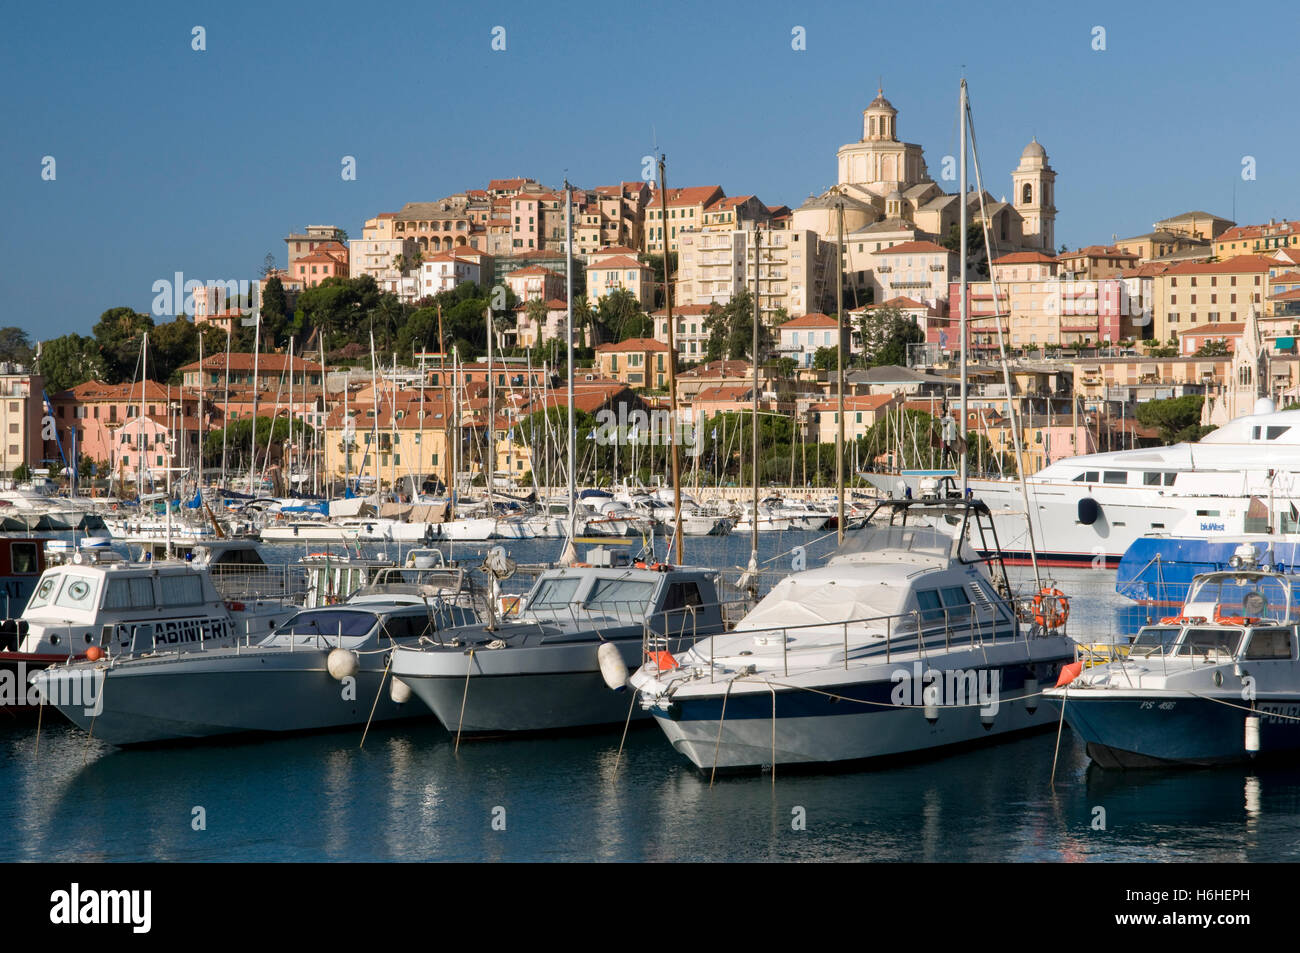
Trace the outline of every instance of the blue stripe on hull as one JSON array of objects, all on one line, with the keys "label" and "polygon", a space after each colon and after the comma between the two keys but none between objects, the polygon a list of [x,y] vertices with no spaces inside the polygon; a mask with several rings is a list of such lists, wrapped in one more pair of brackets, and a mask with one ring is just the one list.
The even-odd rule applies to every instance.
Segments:
[{"label": "blue stripe on hull", "polygon": [[[878,681],[870,683],[843,686],[824,689],[843,698],[832,698],[818,692],[795,689],[778,689],[776,693],[776,714],[778,719],[811,717],[853,715],[875,712],[898,711],[892,696],[898,686],[894,681]],[[719,685],[719,695],[706,698],[681,700],[675,697],[665,717],[675,721],[717,721],[723,717],[723,696],[725,685]],[[739,695],[733,694],[726,700],[725,721],[757,719],[771,720],[773,713],[773,695],[767,692]],[[1030,665],[1019,664],[1000,668],[999,696],[1000,704],[1026,704],[1020,698],[1024,693],[1025,680],[1035,675]],[[1053,685],[1064,659],[1038,665],[1040,689]],[[1036,707],[1048,701],[1040,696],[1029,704]],[[905,704],[921,704],[920,699],[905,698]],[[910,664],[899,664],[899,670],[913,671]]]},{"label": "blue stripe on hull", "polygon": [[[1161,763],[1214,764],[1246,760],[1251,756],[1245,750],[1245,719],[1250,712],[1207,699],[1185,698],[1143,700],[1134,698],[1106,699],[1068,697],[1064,717],[1088,745],[1094,760],[1106,767],[1140,767]],[[1293,698],[1279,701],[1260,700],[1260,756],[1288,755],[1300,752],[1300,720],[1293,720],[1300,712]],[[1292,718],[1269,717],[1269,710],[1287,712]]]}]

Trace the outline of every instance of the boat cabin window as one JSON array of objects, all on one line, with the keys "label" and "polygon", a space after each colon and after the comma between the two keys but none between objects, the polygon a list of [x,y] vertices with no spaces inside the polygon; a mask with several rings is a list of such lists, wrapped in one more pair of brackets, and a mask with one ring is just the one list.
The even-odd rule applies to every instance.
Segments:
[{"label": "boat cabin window", "polygon": [[55,605],[66,608],[88,610],[94,608],[99,589],[99,582],[96,578],[68,575],[60,591],[55,599]]},{"label": "boat cabin window", "polygon": [[920,590],[916,593],[918,605],[921,611],[921,619],[925,623],[943,622],[944,614],[941,598],[938,590]]},{"label": "boat cabin window", "polygon": [[655,581],[620,579],[598,579],[585,605],[590,609],[645,611],[658,585]]},{"label": "boat cabin window", "polygon": [[167,606],[176,605],[195,605],[204,603],[202,581],[198,575],[191,573],[160,576],[162,603]]},{"label": "boat cabin window", "polygon": [[963,587],[958,586],[954,587],[946,587],[941,590],[942,597],[945,607],[952,609],[962,609],[969,605],[971,600]]},{"label": "boat cabin window", "polygon": [[1127,484],[1128,480],[1128,471],[1104,471],[1103,480],[1104,484]]},{"label": "boat cabin window", "polygon": [[697,584],[693,582],[688,583],[675,583],[670,586],[666,595],[663,608],[665,612],[679,611],[685,609],[698,608],[704,604]]},{"label": "boat cabin window", "polygon": [[1165,487],[1174,485],[1177,475],[1176,473],[1168,472],[1163,474]]},{"label": "boat cabin window", "polygon": [[334,609],[320,609],[300,612],[275,630],[276,635],[362,636],[369,632],[376,622],[375,617],[372,613],[354,610]]},{"label": "boat cabin window", "polygon": [[1176,641],[1181,630],[1177,627],[1144,627],[1139,632],[1130,648],[1130,658],[1146,658],[1163,655],[1168,648]]},{"label": "boat cabin window", "polygon": [[1279,628],[1277,629],[1256,629],[1251,634],[1244,656],[1246,660],[1292,659],[1292,633],[1290,629]]},{"label": "boat cabin window", "polygon": [[384,622],[384,631],[392,640],[414,640],[431,631],[431,627],[427,615],[423,614],[416,615],[392,616]]},{"label": "boat cabin window", "polygon": [[540,581],[536,590],[528,604],[528,609],[551,608],[568,606],[572,601],[581,581],[577,578],[551,578]]},{"label": "boat cabin window", "polygon": [[1235,656],[1242,638],[1242,631],[1238,629],[1208,628],[1196,628],[1187,631],[1176,654],[1180,656],[1203,656],[1208,657],[1212,654],[1229,657]]},{"label": "boat cabin window", "polygon": [[47,574],[39,583],[29,601],[28,608],[38,608],[49,604],[52,599],[62,578],[62,574]]},{"label": "boat cabin window", "polygon": [[1099,471],[1086,471],[1074,478],[1074,482],[1083,482],[1094,483],[1099,482],[1100,475]]},{"label": "boat cabin window", "polygon": [[150,578],[138,578],[114,579],[110,581],[104,605],[104,609],[130,609],[153,608],[155,604],[153,587]]},{"label": "boat cabin window", "polygon": [[1271,441],[1277,439],[1287,432],[1291,428],[1288,426],[1270,426],[1266,428],[1266,439]]},{"label": "boat cabin window", "polygon": [[20,543],[16,542],[11,545],[11,566],[13,574],[35,574],[38,570],[38,555],[37,544],[31,543]]}]

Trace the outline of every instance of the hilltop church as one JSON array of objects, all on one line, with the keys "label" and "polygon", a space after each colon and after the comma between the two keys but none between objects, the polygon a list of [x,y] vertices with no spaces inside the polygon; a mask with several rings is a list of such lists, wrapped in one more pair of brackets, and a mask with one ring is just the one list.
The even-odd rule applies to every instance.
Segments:
[{"label": "hilltop church", "polygon": [[[877,96],[862,113],[862,139],[839,147],[837,186],[810,198],[794,214],[794,227],[813,229],[825,241],[836,242],[839,206],[843,202],[847,287],[870,287],[872,270],[880,264],[873,256],[880,251],[909,242],[940,242],[960,220],[959,195],[946,192],[930,176],[921,146],[898,139],[898,112],[879,88]],[[1055,188],[1056,173],[1050,166],[1045,148],[1034,139],[1024,149],[1018,166],[1011,172],[1013,201],[997,200],[985,190],[983,200],[997,256],[1026,250],[1054,256]],[[980,194],[974,191],[974,166],[969,166],[968,221],[980,222]],[[951,173],[956,184],[956,163],[953,159]]]}]

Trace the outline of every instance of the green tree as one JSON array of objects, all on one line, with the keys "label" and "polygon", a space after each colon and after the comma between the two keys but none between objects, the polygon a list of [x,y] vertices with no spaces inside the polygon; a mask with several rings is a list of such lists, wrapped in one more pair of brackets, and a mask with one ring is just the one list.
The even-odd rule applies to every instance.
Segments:
[{"label": "green tree", "polygon": [[813,367],[819,370],[831,372],[838,370],[838,349],[832,346],[818,347],[813,356]]},{"label": "green tree", "polygon": [[[710,362],[725,358],[737,360],[749,358],[753,343],[754,297],[748,288],[744,288],[730,299],[726,305],[714,304],[703,322],[704,329],[709,335],[706,345],[706,357]],[[760,326],[760,359],[763,352],[770,347],[771,330],[765,326]]]},{"label": "green tree", "polygon": [[194,324],[183,315],[172,321],[155,326],[150,335],[150,379],[179,384],[181,380],[180,368],[197,360],[199,332]]},{"label": "green tree", "polygon": [[34,354],[30,338],[27,332],[21,328],[13,326],[0,328],[0,361],[11,362],[26,365],[31,365]]},{"label": "green tree", "polygon": [[924,334],[914,319],[908,317],[896,308],[879,308],[865,311],[859,320],[859,332],[862,343],[864,360],[870,366],[907,366],[907,349],[909,344],[920,343],[924,340]]},{"label": "green tree", "polygon": [[[978,221],[968,222],[967,231],[967,262],[969,267],[974,269],[980,277],[989,277],[989,268],[982,224]],[[960,254],[960,227],[954,223],[940,244],[954,253]]]},{"label": "green tree", "polygon": [[624,288],[616,288],[608,294],[601,297],[596,305],[596,319],[606,340],[623,341],[631,338],[649,336],[653,334],[653,323],[643,311],[640,304],[632,293]]},{"label": "green tree", "polygon": [[37,368],[44,378],[45,390],[52,395],[93,379],[106,379],[106,372],[98,344],[94,338],[72,333],[43,342]]},{"label": "green tree", "polygon": [[1198,395],[1187,395],[1182,397],[1142,402],[1136,405],[1136,417],[1141,424],[1158,429],[1163,440],[1167,443],[1196,440],[1211,428],[1201,428],[1200,422],[1204,398]]},{"label": "green tree", "polygon": [[1193,357],[1223,357],[1232,355],[1226,341],[1220,340],[1208,340],[1203,343],[1198,350],[1194,353]]},{"label": "green tree", "polygon": [[[128,307],[116,307],[103,312],[92,330],[102,358],[106,383],[129,382],[137,377],[144,335],[153,329],[155,321],[148,315],[139,313]],[[151,369],[145,376],[153,374]]]}]

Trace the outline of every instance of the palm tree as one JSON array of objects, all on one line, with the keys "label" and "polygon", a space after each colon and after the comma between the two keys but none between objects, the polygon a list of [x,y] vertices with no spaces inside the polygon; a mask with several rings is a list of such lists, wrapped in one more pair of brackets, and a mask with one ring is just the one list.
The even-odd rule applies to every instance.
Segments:
[{"label": "palm tree", "polygon": [[588,339],[588,329],[592,328],[594,312],[586,295],[579,295],[574,298],[573,310],[575,340],[580,333],[583,347],[594,347],[596,342]]}]

